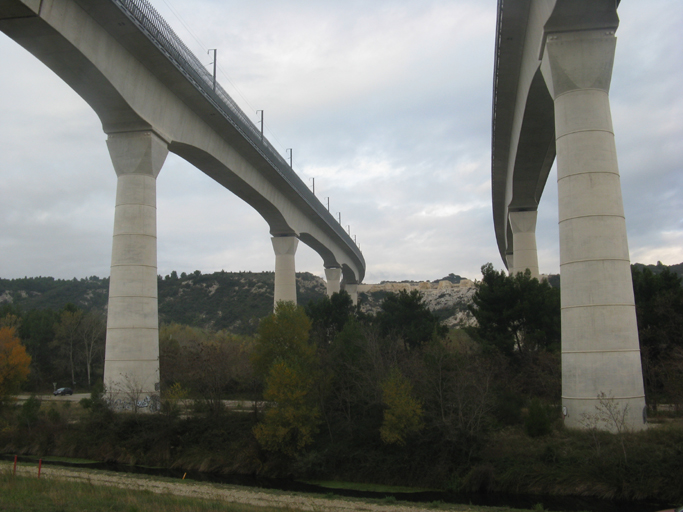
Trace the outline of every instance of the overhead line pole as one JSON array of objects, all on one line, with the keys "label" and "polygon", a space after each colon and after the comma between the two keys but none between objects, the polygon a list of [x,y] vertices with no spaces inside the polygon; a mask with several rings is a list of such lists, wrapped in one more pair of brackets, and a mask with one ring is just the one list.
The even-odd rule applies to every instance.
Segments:
[{"label": "overhead line pole", "polygon": [[264,130],[264,111],[262,110],[256,110],[256,114],[258,115],[260,111],[260,133],[261,139],[263,142]]},{"label": "overhead line pole", "polygon": [[217,59],[217,49],[211,49],[207,50],[207,55],[208,53],[209,55],[212,50],[214,52],[213,65],[213,90],[215,93],[216,87],[216,79]]}]

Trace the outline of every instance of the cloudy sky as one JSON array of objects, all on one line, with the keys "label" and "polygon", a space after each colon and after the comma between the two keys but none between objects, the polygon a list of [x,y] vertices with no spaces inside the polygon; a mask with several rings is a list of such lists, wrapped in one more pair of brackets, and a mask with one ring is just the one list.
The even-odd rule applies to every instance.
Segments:
[{"label": "cloudy sky", "polygon": [[[153,0],[153,4],[200,59],[210,64],[207,48],[218,48],[219,81],[254,121],[257,109],[264,109],[266,135],[284,156],[286,148],[293,148],[295,170],[307,184],[315,177],[316,194],[348,225],[360,244],[367,263],[366,282],[409,279],[432,280],[454,273],[477,279],[481,265],[489,261],[502,268],[494,236],[490,198],[490,129],[496,0],[270,0]],[[116,180],[98,118],[87,104],[38,60],[0,32],[0,278],[46,275],[63,278],[109,275]],[[623,1],[619,10],[621,18],[611,96],[632,262],[673,264],[683,262],[683,4],[677,0]],[[158,273],[202,271],[273,270],[274,260],[267,223],[245,203],[172,153],[158,178]],[[540,206],[537,233],[541,273],[558,273],[557,191],[553,169]],[[322,260],[302,243],[297,253],[297,270],[323,275]]]}]

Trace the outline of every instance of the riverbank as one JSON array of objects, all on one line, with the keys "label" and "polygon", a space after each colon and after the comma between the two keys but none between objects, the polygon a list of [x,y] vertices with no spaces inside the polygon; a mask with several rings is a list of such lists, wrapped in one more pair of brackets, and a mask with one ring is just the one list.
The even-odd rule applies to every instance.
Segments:
[{"label": "riverbank", "polygon": [[[216,504],[221,503],[221,510],[245,512],[315,511],[344,512],[362,511],[375,512],[430,512],[437,510],[460,512],[521,512],[525,509],[446,504],[436,502],[425,506],[403,503],[383,503],[377,500],[342,498],[331,495],[324,497],[299,493],[283,492],[221,484],[202,483],[179,479],[175,480],[144,475],[127,475],[99,470],[76,469],[47,466],[42,467],[39,481],[37,465],[23,463],[16,470],[17,478],[12,477],[13,463],[0,462],[0,508],[19,512],[34,510],[37,499],[44,504],[73,512],[107,510],[117,510],[125,504],[127,510],[142,509],[152,511],[139,505],[138,500],[146,501],[145,494],[152,493],[166,497],[173,496],[192,500],[192,502],[183,501],[180,506],[192,511],[216,510]],[[109,494],[102,501],[102,508],[92,508],[102,487],[113,487],[126,490],[117,494]],[[155,499],[160,507],[157,511],[175,510],[177,503],[171,500],[167,503]],[[224,504],[241,505],[235,509]],[[46,502],[51,496],[55,498],[55,502]],[[86,502],[88,508],[81,507]]]}]

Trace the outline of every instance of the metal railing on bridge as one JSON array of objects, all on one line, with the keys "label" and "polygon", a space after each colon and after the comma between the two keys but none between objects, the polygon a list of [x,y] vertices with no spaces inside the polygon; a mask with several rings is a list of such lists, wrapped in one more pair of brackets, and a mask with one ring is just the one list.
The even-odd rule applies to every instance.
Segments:
[{"label": "metal railing on bridge", "polygon": [[111,0],[169,60],[187,79],[261,155],[272,167],[298,194],[347,244],[364,265],[364,259],[360,251],[349,235],[315,196],[284,159],[218,82],[214,82],[214,77],[184,43],[148,0]]}]

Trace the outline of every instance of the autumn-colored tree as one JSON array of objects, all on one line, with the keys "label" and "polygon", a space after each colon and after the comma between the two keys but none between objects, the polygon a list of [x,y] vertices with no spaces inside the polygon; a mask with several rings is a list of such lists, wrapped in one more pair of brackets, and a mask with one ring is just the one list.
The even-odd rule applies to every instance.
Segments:
[{"label": "autumn-colored tree", "polygon": [[387,444],[397,444],[403,446],[406,442],[406,437],[421,430],[424,426],[423,419],[423,411],[420,402],[412,396],[412,385],[397,369],[393,369],[387,380],[382,384],[383,400],[386,407],[380,433],[382,441]]},{"label": "autumn-colored tree", "polygon": [[261,446],[270,451],[279,451],[290,456],[311,443],[320,423],[320,413],[317,405],[316,384],[320,375],[320,364],[315,344],[309,343],[309,335],[311,324],[302,307],[288,302],[281,302],[277,305],[275,313],[264,319],[259,326],[259,336],[252,355],[252,362],[258,375],[265,378],[264,399],[274,404],[266,413],[264,421],[254,428],[254,433]]},{"label": "autumn-colored tree", "polygon": [[262,320],[258,329],[259,336],[252,355],[252,363],[257,374],[264,378],[269,375],[271,367],[278,361],[297,361],[298,366],[306,366],[312,364],[316,359],[316,346],[309,343],[309,333],[311,329],[311,322],[305,313],[305,309],[290,302],[279,302],[274,313]]},{"label": "autumn-colored tree", "polygon": [[265,414],[264,421],[258,424],[254,429],[254,434],[259,443],[266,449],[272,451],[279,451],[287,455],[292,456],[309,444],[313,442],[313,437],[319,430],[320,414],[313,391],[315,387],[314,378],[301,369],[293,367],[284,361],[279,361],[273,365],[266,380],[266,389],[264,393],[264,399],[277,405],[268,409]]},{"label": "autumn-colored tree", "polygon": [[18,337],[15,336],[15,331],[13,327],[0,327],[0,404],[4,403],[8,397],[17,392],[21,384],[28,377],[31,358],[26,352]]}]

